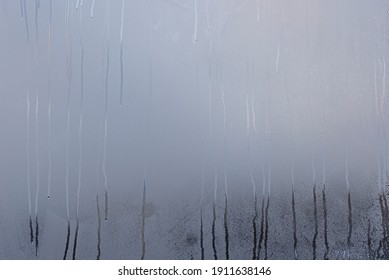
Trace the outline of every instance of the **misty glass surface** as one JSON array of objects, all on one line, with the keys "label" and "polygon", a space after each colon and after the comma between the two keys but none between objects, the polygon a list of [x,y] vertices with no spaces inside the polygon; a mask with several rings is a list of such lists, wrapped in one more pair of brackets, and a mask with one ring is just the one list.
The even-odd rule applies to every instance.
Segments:
[{"label": "misty glass surface", "polygon": [[388,0],[118,0],[0,0],[0,259],[389,259],[388,177],[389,173],[389,133],[388,58],[389,11]]}]

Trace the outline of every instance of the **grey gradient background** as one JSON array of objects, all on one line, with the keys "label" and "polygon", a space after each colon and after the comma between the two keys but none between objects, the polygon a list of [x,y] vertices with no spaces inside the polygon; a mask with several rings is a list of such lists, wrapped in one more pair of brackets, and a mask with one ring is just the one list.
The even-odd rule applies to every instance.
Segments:
[{"label": "grey gradient background", "polygon": [[[201,259],[200,218],[203,214],[203,236],[204,258],[213,259],[212,237],[213,201],[216,209],[215,246],[219,258],[226,258],[224,213],[226,193],[228,201],[229,258],[234,259],[252,259],[254,196],[257,196],[257,229],[259,239],[262,199],[270,196],[267,254],[269,259],[294,259],[291,185],[295,191],[298,259],[311,259],[315,223],[312,185],[317,185],[317,258],[323,258],[325,248],[322,190],[325,183],[327,195],[329,258],[389,258],[384,215],[378,199],[387,189],[389,159],[388,146],[388,1],[380,0],[339,1],[309,0],[170,0],[124,1],[123,42],[123,103],[120,107],[120,36],[122,0],[95,1],[94,18],[90,18],[92,0],[83,0],[83,6],[76,9],[77,0],[52,1],[51,41],[49,38],[49,0],[26,1],[27,18],[21,15],[19,1],[1,0],[0,8],[0,259],[63,259],[67,235],[68,207],[71,230],[68,259],[72,258],[78,201],[79,230],[76,259],[95,259],[97,255],[98,232],[97,195],[101,214],[100,235],[101,259],[140,259],[142,254],[142,219],[144,226],[145,259]],[[30,242],[28,199],[35,224],[35,207],[39,218],[39,248]],[[82,137],[79,142],[79,124],[81,109],[81,41],[84,48],[83,75],[84,91]],[[69,135],[67,130],[67,45],[71,64]],[[105,143],[108,203],[108,220],[104,222],[105,196],[103,156]],[[352,235],[349,243],[347,179],[352,201]],[[105,100],[108,86],[107,143],[104,142]],[[82,155],[80,192],[77,196],[79,169],[80,143]],[[66,198],[66,163],[68,159],[68,204]],[[49,93],[51,97],[51,124],[48,118]],[[51,181],[48,180],[50,149],[51,153]],[[109,56],[108,81],[106,85],[107,52]],[[28,192],[28,166],[30,170],[30,196]],[[30,113],[27,123],[27,101],[29,97]],[[263,245],[258,258],[265,258]],[[368,247],[368,234],[374,254]],[[26,34],[26,19],[28,23],[29,41]],[[37,118],[35,112],[37,99],[39,104]],[[51,197],[46,198],[51,184]],[[146,195],[143,203],[144,183]]]}]

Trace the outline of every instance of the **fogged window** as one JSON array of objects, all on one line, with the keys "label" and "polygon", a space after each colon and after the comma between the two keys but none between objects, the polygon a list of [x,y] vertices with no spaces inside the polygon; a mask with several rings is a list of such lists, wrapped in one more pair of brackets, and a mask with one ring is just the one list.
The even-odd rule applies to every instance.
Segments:
[{"label": "fogged window", "polygon": [[111,0],[21,1],[2,0],[0,4],[0,95],[0,259],[377,259],[389,259],[388,177],[389,173],[388,58],[388,6],[386,1],[264,0],[143,0],[133,1]]}]

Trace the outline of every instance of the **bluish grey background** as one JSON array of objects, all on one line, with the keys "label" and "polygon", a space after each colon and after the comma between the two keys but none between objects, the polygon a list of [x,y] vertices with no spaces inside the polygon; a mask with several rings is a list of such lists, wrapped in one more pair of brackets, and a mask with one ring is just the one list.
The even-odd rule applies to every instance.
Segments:
[{"label": "bluish grey background", "polygon": [[[112,0],[22,1],[1,0],[0,9],[0,259],[7,259],[123,259],[197,259],[201,258],[262,259],[324,258],[327,239],[328,258],[389,258],[389,223],[386,196],[389,170],[388,112],[388,1],[260,0]],[[123,76],[122,105],[120,103],[122,74]],[[326,208],[323,202],[324,186],[326,193]],[[292,189],[295,201],[293,216]],[[262,207],[268,207],[266,218]]]}]

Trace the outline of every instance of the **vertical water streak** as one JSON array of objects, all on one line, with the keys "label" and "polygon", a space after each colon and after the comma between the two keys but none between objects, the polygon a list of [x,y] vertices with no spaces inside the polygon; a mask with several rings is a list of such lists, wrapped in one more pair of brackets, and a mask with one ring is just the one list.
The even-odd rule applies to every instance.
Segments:
[{"label": "vertical water streak", "polygon": [[38,13],[40,4],[39,0],[35,0],[35,27],[36,31],[35,46],[34,56],[35,64],[35,91],[36,95],[35,110],[35,149],[36,171],[36,182],[35,205],[35,210],[34,214],[35,218],[35,255],[37,256],[39,241],[39,234],[38,211],[40,190],[40,168],[39,145],[39,76],[38,53],[39,48],[38,17]]},{"label": "vertical water streak", "polygon": [[348,196],[348,230],[347,243],[347,247],[348,259],[352,258],[351,257],[350,253],[352,242],[351,244],[352,238],[352,226],[353,228],[352,219],[352,209],[351,194],[349,190],[347,194]]},{"label": "vertical water streak", "polygon": [[329,251],[328,232],[328,215],[326,197],[326,188],[325,184],[323,184],[322,193],[323,212],[324,220],[324,230],[323,228],[324,234],[324,242],[325,248],[323,260],[327,260],[329,259]]},{"label": "vertical water streak", "polygon": [[93,0],[91,5],[90,14],[90,18],[93,19],[94,15],[95,1],[97,0]]},{"label": "vertical water streak", "polygon": [[67,121],[66,128],[66,149],[65,184],[65,194],[66,206],[67,228],[67,235],[65,248],[64,255],[63,259],[66,259],[69,246],[70,232],[70,220],[69,197],[69,181],[70,149],[70,110],[71,98],[72,76],[72,44],[70,30],[70,17],[71,13],[70,8],[70,1],[68,0],[67,2],[65,14],[65,21],[66,25],[65,30],[66,52],[66,58],[67,78],[68,82],[67,93],[67,108],[66,117]]},{"label": "vertical water streak", "polygon": [[35,114],[35,146],[36,168],[36,183],[37,187],[35,197],[35,209],[34,213],[35,219],[35,255],[37,256],[39,241],[39,232],[38,213],[39,194],[40,192],[40,169],[39,148],[39,132],[38,134],[39,128],[39,120],[38,122],[39,116],[39,99],[38,92],[36,92]]},{"label": "vertical water streak", "polygon": [[261,217],[260,228],[260,232],[258,244],[257,256],[257,260],[259,260],[261,253],[262,249],[262,245],[264,237],[264,230],[265,212],[265,196],[262,196],[261,209]]},{"label": "vertical water streak", "polygon": [[314,210],[313,208],[314,220],[314,233],[312,243],[313,256],[313,260],[316,260],[317,256],[317,246],[318,228],[317,202],[316,185],[313,185],[313,204]]},{"label": "vertical water streak", "polygon": [[204,260],[204,252],[205,254],[204,245],[204,240],[203,221],[203,210],[204,192],[204,181],[205,179],[204,168],[203,166],[202,175],[202,184],[201,189],[200,208],[200,259],[203,260]]},{"label": "vertical water streak", "polygon": [[124,16],[124,5],[125,1],[123,0],[122,1],[121,19],[120,36],[120,106],[122,106],[123,98],[123,34]]},{"label": "vertical water streak", "polygon": [[47,198],[49,199],[51,195],[52,168],[52,123],[51,114],[52,116],[51,109],[52,104],[51,95],[51,80],[52,80],[51,76],[52,68],[52,0],[50,0],[49,5],[49,14],[48,37],[48,106],[47,110],[48,124],[48,174],[47,181],[48,185],[47,192]]},{"label": "vertical water streak", "polygon": [[253,95],[251,95],[251,110],[252,122],[252,126],[255,134],[257,134],[256,118],[255,105],[255,100]]},{"label": "vertical water streak", "polygon": [[28,18],[27,7],[26,0],[22,0],[23,2],[23,11],[25,26],[27,42],[29,42],[29,29]]},{"label": "vertical water streak", "polygon": [[40,0],[35,0],[35,27],[36,37],[37,41],[39,38],[39,28],[38,24],[39,12],[40,4]]},{"label": "vertical water streak", "polygon": [[367,237],[368,256],[369,261],[370,260],[374,259],[374,255],[372,255],[373,253],[372,247],[371,230],[371,222],[369,218],[368,222]]},{"label": "vertical water streak", "polygon": [[79,24],[80,32],[80,39],[79,37],[80,43],[81,52],[80,61],[80,111],[78,131],[78,142],[79,146],[78,169],[77,193],[76,210],[76,225],[74,238],[73,249],[73,260],[75,259],[76,255],[78,237],[79,225],[79,218],[80,196],[82,180],[82,170],[83,156],[82,158],[83,150],[82,140],[83,132],[83,110],[84,104],[83,106],[84,100],[84,53],[83,34],[82,30],[83,30],[82,20],[83,14],[83,10],[80,5],[80,20]]},{"label": "vertical water streak", "polygon": [[265,212],[265,204],[266,184],[266,180],[264,164],[265,163],[261,162],[262,182],[262,192],[261,211],[261,215],[260,230],[260,234],[258,243],[258,247],[257,260],[259,259],[261,253],[263,238],[264,238]]},{"label": "vertical water streak", "polygon": [[280,52],[280,42],[278,42],[277,45],[276,61],[275,68],[277,74],[279,72],[279,68]]},{"label": "vertical water streak", "polygon": [[64,253],[63,260],[66,260],[69,247],[70,239],[70,233],[71,229],[70,225],[70,221],[68,221],[67,224],[67,229],[66,240]]},{"label": "vertical water streak", "polygon": [[215,189],[213,202],[212,207],[212,226],[211,230],[212,238],[212,247],[215,261],[216,259],[217,261],[218,257],[216,243],[216,199],[217,181],[217,175],[216,170],[215,173],[216,173],[214,179],[215,183]]},{"label": "vertical water streak", "polygon": [[97,231],[97,253],[96,260],[100,260],[101,254],[101,217],[99,203],[99,199],[97,194],[96,198],[97,212],[97,220],[98,224]]},{"label": "vertical water streak", "polygon": [[293,233],[293,245],[294,259],[296,260],[298,259],[297,248],[298,243],[297,234],[297,225],[296,212],[295,197],[295,193],[294,186],[292,183],[292,215]]},{"label": "vertical water streak", "polygon": [[198,34],[197,36],[198,30],[197,32],[198,28],[198,13],[197,0],[194,0],[194,27],[193,42],[196,43],[197,43],[198,37],[197,38]]},{"label": "vertical water streak", "polygon": [[141,258],[139,259],[144,260],[145,255],[146,251],[145,234],[145,220],[146,202],[146,181],[144,178],[144,182],[142,198],[141,218]]},{"label": "vertical water streak", "polygon": [[257,22],[260,22],[260,5],[259,1],[261,0],[257,0],[256,3],[256,18]]},{"label": "vertical water streak", "polygon": [[258,216],[257,209],[257,197],[255,194],[254,199],[254,214],[252,222],[253,230],[253,241],[252,256],[252,260],[256,260],[257,258],[257,220]]},{"label": "vertical water streak", "polygon": [[346,148],[346,152],[345,165],[345,179],[347,190],[348,193],[350,190],[349,173],[349,148],[347,144]]},{"label": "vertical water streak", "polygon": [[228,149],[227,145],[226,122],[226,110],[225,97],[225,93],[223,85],[223,76],[221,71],[220,69],[219,76],[219,80],[221,93],[221,97],[223,109],[223,158],[224,180],[225,201],[224,210],[224,222],[225,252],[226,260],[230,259],[229,258],[229,240],[228,219],[228,179],[226,162],[227,160],[227,149]]},{"label": "vertical water streak", "polygon": [[267,260],[268,258],[268,241],[269,223],[269,217],[268,217],[270,202],[270,197],[268,194],[267,199],[265,211],[265,223],[264,244],[264,259]]},{"label": "vertical water streak", "polygon": [[27,184],[28,202],[29,220],[30,238],[30,242],[33,243],[34,239],[34,233],[32,223],[32,212],[31,191],[31,172],[30,167],[31,163],[30,154],[30,94],[31,93],[27,92],[26,101],[27,106],[26,107],[26,154],[27,176]]},{"label": "vertical water streak", "polygon": [[109,32],[110,26],[110,1],[108,0],[106,10],[106,29],[107,27],[106,34],[106,59],[105,82],[105,108],[104,112],[105,116],[104,119],[104,140],[102,168],[104,180],[105,204],[104,218],[106,222],[108,218],[108,189],[107,166],[106,162],[107,152],[107,145],[108,123],[108,108],[109,86],[109,66],[110,62],[109,57],[109,38],[110,30]]},{"label": "vertical water streak", "polygon": [[77,243],[78,239],[79,225],[79,220],[80,219],[76,218],[76,225],[74,237],[73,249],[72,258],[74,260],[76,259]]},{"label": "vertical water streak", "polygon": [[229,260],[229,239],[228,222],[228,200],[227,193],[225,193],[225,199],[224,216],[224,224],[225,242],[225,252],[226,260]]}]

